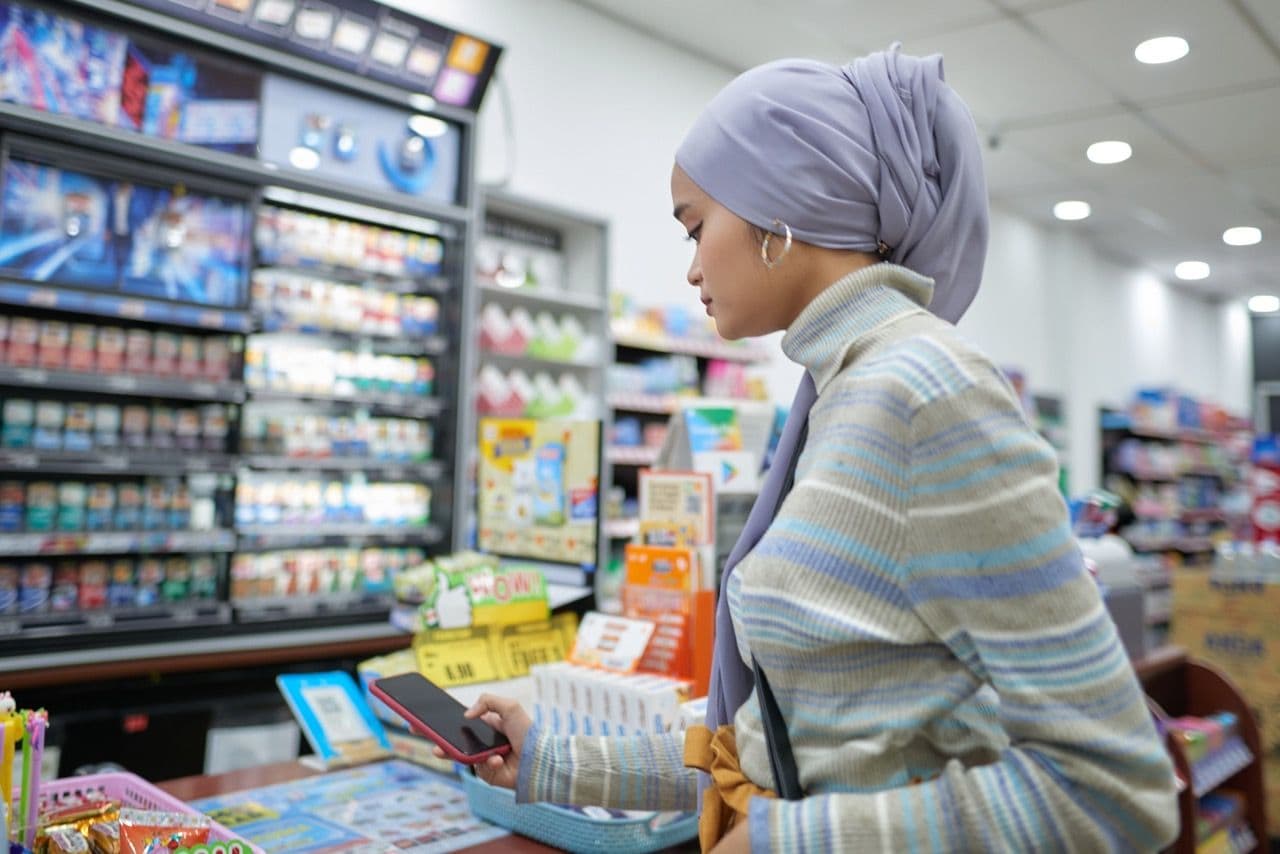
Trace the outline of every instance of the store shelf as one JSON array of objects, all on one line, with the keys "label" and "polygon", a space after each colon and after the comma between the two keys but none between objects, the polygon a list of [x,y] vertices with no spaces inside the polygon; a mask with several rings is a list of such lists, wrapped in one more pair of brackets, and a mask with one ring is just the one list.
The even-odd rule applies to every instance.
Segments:
[{"label": "store shelf", "polygon": [[0,304],[79,314],[86,314],[128,321],[139,321],[168,326],[178,326],[221,332],[247,332],[252,325],[248,313],[241,311],[214,309],[191,305],[180,305],[164,301],[107,294],[82,292],[0,279]]},{"label": "store shelf", "polygon": [[542,368],[593,370],[600,369],[603,365],[598,361],[586,361],[579,359],[564,360],[560,359],[543,357],[527,354],[516,355],[499,353],[491,351],[481,350],[479,355],[481,363],[491,363],[497,367],[506,369],[523,368],[537,369]]},{"label": "store shelf", "polygon": [[1125,476],[1137,481],[1158,483],[1163,482],[1175,482],[1180,479],[1180,473],[1142,469],[1116,469],[1113,473]]},{"label": "store shelf", "polygon": [[241,463],[246,469],[266,471],[353,472],[362,472],[372,476],[393,481],[408,480],[432,481],[441,478],[445,472],[445,464],[440,461],[401,461],[355,457],[290,457],[251,455],[242,458]]},{"label": "store shelf", "polygon": [[444,540],[444,531],[433,525],[414,527],[397,527],[364,523],[320,523],[312,524],[293,524],[244,526],[237,529],[240,539],[240,550],[266,550],[299,547],[338,545],[357,545],[370,540],[385,545],[432,545]]},{"label": "store shelf", "polygon": [[242,402],[245,391],[242,384],[228,382],[219,383],[178,378],[90,373],[4,366],[0,366],[0,386],[35,387],[45,389],[158,398],[178,398],[187,400]]},{"label": "store shelf", "polygon": [[333,329],[311,324],[297,324],[278,316],[264,315],[256,318],[255,330],[265,335],[282,333],[322,337],[329,340],[345,342],[354,345],[373,343],[379,352],[393,352],[403,355],[438,355],[448,351],[449,343],[444,337],[437,335],[415,337],[406,333],[386,334]]},{"label": "store shelf", "polygon": [[367,407],[383,412],[421,418],[437,415],[445,410],[445,402],[433,397],[416,397],[405,395],[367,393],[348,395],[332,393],[281,391],[283,390],[248,388],[251,401],[265,401],[269,400],[334,402]]},{"label": "store shelf", "polygon": [[78,555],[97,554],[176,553],[232,552],[236,547],[235,533],[228,530],[219,529],[207,531],[151,531],[0,534],[0,556]]},{"label": "store shelf", "polygon": [[615,344],[619,347],[638,349],[667,354],[688,355],[704,358],[752,364],[766,362],[771,358],[769,352],[761,347],[753,345],[736,345],[725,342],[675,338],[668,336],[648,336],[638,335],[626,330],[621,330],[614,327],[613,334]]},{"label": "store shelf", "polygon": [[604,310],[605,304],[603,300],[593,295],[565,291],[541,290],[534,288],[505,288],[493,283],[481,282],[477,288],[482,294],[510,300],[516,302],[553,308],[573,309],[596,312]]},{"label": "store shelf", "polygon": [[1201,553],[1215,551],[1214,542],[1208,538],[1175,538],[1164,540],[1131,540],[1130,545],[1137,551],[1178,551],[1186,553]]},{"label": "store shelf", "polygon": [[1178,516],[1179,520],[1185,523],[1208,522],[1220,522],[1225,521],[1226,517],[1224,511],[1219,508],[1195,508],[1181,511]]},{"label": "store shelf", "polygon": [[190,627],[225,624],[230,622],[231,608],[225,603],[210,601],[165,604],[147,608],[105,609],[99,610],[0,617],[0,638],[20,636],[24,639],[35,640],[86,634],[170,629],[179,630]]},{"label": "store shelf", "polygon": [[447,293],[450,288],[447,278],[438,275],[417,277],[396,276],[353,268],[309,261],[298,256],[279,256],[268,259],[261,259],[261,265],[253,271],[253,277],[274,278],[276,274],[314,278],[336,283],[375,288],[389,293],[426,295]]},{"label": "store shelf", "polygon": [[613,465],[638,466],[649,466],[655,463],[661,451],[660,447],[634,447],[612,446],[607,449],[607,461]]},{"label": "store shelf", "polygon": [[640,523],[638,518],[630,518],[626,519],[616,519],[606,520],[603,525],[604,536],[614,540],[630,539],[638,536],[640,529]]},{"label": "store shelf", "polygon": [[358,615],[387,615],[393,603],[393,597],[388,593],[351,592],[318,595],[298,594],[287,596],[232,600],[235,621],[241,623],[266,622],[285,619],[320,618],[337,615],[346,617]]},{"label": "store shelf", "polygon": [[160,475],[211,472],[222,473],[234,471],[234,458],[226,455],[200,452],[158,452],[151,450],[122,450],[79,452],[67,452],[6,449],[0,451],[0,469],[7,473],[94,474]]},{"label": "store shelf", "polygon": [[675,395],[657,395],[638,393],[618,393],[610,395],[607,401],[610,408],[620,411],[660,414],[670,414],[679,410],[682,398]]},{"label": "store shelf", "polygon": [[1199,444],[1216,445],[1223,443],[1225,437],[1209,431],[1189,429],[1177,430],[1164,430],[1153,428],[1130,425],[1126,427],[1110,428],[1103,429],[1120,429],[1137,437],[1158,440]]},{"label": "store shelf", "polygon": [[1237,773],[1252,763],[1255,758],[1241,737],[1233,736],[1222,746],[1191,764],[1193,790],[1195,797],[1199,798],[1221,785]]}]

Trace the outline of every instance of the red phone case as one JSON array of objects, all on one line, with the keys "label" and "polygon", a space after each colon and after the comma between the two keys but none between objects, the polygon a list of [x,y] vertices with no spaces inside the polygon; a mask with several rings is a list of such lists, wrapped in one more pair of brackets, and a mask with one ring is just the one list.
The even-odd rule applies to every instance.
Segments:
[{"label": "red phone case", "polygon": [[490,756],[499,756],[507,754],[511,748],[510,744],[501,745],[477,754],[465,754],[441,736],[379,687],[378,682],[370,682],[369,691],[409,723],[412,731],[427,738],[440,747],[450,759],[465,764],[472,765],[484,763]]}]

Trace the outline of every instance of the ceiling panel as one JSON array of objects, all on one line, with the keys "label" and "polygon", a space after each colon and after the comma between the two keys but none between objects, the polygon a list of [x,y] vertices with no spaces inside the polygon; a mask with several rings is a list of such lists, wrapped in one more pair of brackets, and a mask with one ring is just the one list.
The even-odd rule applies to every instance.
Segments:
[{"label": "ceiling panel", "polygon": [[1003,141],[993,148],[989,145],[984,148],[983,156],[989,192],[993,200],[1004,196],[1022,194],[1028,191],[1060,187],[1064,182],[1062,171],[1046,164],[1041,158]]},{"label": "ceiling panel", "polygon": [[[1280,74],[1280,65],[1227,3],[1198,0],[1090,0],[1031,14],[1026,19],[1090,75],[1128,99],[1141,103],[1153,98],[1223,88],[1274,77]],[[1140,41],[1161,35],[1180,35],[1187,39],[1192,51],[1182,60],[1162,65],[1146,65],[1137,61],[1132,52]]]},{"label": "ceiling panel", "polygon": [[855,55],[886,48],[893,41],[947,32],[997,20],[1002,16],[1001,11],[986,0],[897,0],[889,4],[878,0],[796,0],[786,5],[786,12],[779,14],[779,6],[762,0],[751,0],[770,21],[793,20],[812,30],[827,33],[842,33],[841,38],[857,45]]},{"label": "ceiling panel", "polygon": [[1267,34],[1273,42],[1280,43],[1280,4],[1273,0],[1243,0],[1243,4],[1262,26]]},{"label": "ceiling panel", "polygon": [[1268,166],[1280,169],[1280,83],[1269,88],[1179,105],[1146,110],[1147,114],[1177,136],[1186,144],[1222,170]]},{"label": "ceiling panel", "polygon": [[1008,19],[941,35],[917,38],[905,42],[904,49],[913,54],[943,53],[948,80],[966,101],[980,122],[989,127],[1012,119],[1059,114],[1099,107],[1116,107],[1116,101],[1105,88],[1089,80],[1035,36]]}]

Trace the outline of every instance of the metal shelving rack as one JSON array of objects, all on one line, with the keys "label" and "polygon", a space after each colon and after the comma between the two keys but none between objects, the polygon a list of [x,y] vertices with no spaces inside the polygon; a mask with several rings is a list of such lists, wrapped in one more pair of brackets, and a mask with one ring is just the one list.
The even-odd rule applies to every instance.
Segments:
[{"label": "metal shelving rack", "polygon": [[[23,477],[56,474],[95,476],[212,474],[233,485],[235,474],[253,471],[351,472],[432,482],[432,523],[417,530],[388,530],[369,525],[234,530],[229,497],[235,487],[220,490],[219,520],[214,530],[23,534],[0,535],[0,557],[59,555],[135,555],[193,553],[220,555],[219,597],[213,603],[189,602],[153,609],[115,609],[67,615],[0,616],[0,672],[6,657],[46,651],[54,637],[61,648],[109,645],[113,633],[132,642],[164,641],[179,631],[184,640],[271,631],[272,608],[251,608],[239,619],[230,601],[227,554],[293,545],[413,545],[444,553],[465,540],[465,514],[454,511],[468,484],[466,466],[454,464],[470,445],[471,411],[461,404],[472,365],[475,299],[470,266],[479,214],[473,171],[475,160],[475,114],[423,95],[120,0],[61,0],[58,12],[99,22],[125,33],[144,32],[197,51],[413,113],[428,113],[453,124],[460,134],[456,204],[339,182],[289,165],[158,138],[10,103],[0,103],[0,135],[77,151],[83,157],[130,162],[160,182],[182,180],[240,188],[253,211],[264,202],[345,218],[372,219],[386,228],[429,230],[448,241],[442,273],[413,282],[382,281],[385,289],[438,295],[441,334],[414,341],[413,353],[431,356],[437,370],[434,397],[303,395],[251,392],[239,381],[216,383],[142,376],[108,376],[31,368],[0,367],[0,388],[92,394],[97,397],[227,403],[236,408],[252,398],[311,399],[335,406],[431,420],[435,427],[435,458],[428,461],[349,459],[296,459],[239,454],[234,417],[228,447],[222,452],[178,453],[117,449],[88,453],[17,450],[0,451],[0,466]],[[269,327],[272,321],[250,307],[230,310],[97,293],[0,278],[0,305],[43,316],[167,330],[250,335]],[[289,630],[385,619],[387,608],[353,608],[339,596],[310,609],[295,602],[283,612]],[[366,284],[371,276],[361,270],[306,268],[354,284]],[[361,338],[336,331],[334,339],[350,341]],[[328,332],[302,328],[300,334]]]}]

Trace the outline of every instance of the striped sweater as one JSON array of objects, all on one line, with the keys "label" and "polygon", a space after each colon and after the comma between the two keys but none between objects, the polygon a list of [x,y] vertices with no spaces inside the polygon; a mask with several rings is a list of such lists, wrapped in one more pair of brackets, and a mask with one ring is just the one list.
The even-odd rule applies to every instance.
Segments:
[{"label": "striped sweater", "polygon": [[[880,263],[837,281],[806,307],[783,339],[784,353],[810,371],[819,389],[793,488],[764,536],[731,576],[728,595],[744,661],[753,653],[768,676],[789,731],[806,797],[794,802],[755,799],[749,810],[751,844],[755,851],[1154,851],[1178,832],[1174,777],[1125,654],[1068,526],[1066,506],[1057,492],[1055,454],[1029,426],[1001,373],[950,326],[926,311],[932,282],[900,267]],[[694,809],[697,774],[681,767],[682,741],[675,735],[626,738],[558,737],[535,731],[522,755],[517,798],[644,809]],[[754,693],[734,719],[743,771],[760,786],[774,785]]]}]

